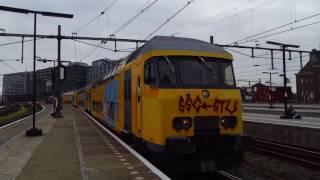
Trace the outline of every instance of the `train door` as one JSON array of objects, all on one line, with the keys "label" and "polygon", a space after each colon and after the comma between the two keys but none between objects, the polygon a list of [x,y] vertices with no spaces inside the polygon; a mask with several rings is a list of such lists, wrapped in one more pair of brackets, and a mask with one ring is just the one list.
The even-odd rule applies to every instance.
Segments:
[{"label": "train door", "polygon": [[124,75],[124,128],[127,132],[131,132],[131,70],[127,70]]}]

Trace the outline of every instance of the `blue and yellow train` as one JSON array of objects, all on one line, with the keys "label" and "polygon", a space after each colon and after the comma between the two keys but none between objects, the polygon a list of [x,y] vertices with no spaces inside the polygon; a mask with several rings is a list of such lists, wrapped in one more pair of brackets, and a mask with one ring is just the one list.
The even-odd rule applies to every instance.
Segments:
[{"label": "blue and yellow train", "polygon": [[156,36],[135,51],[113,68],[111,72],[99,81],[75,92],[73,100],[73,105],[89,112],[102,123],[124,138],[130,143],[150,154],[157,160],[168,161],[168,167],[183,171],[212,171],[216,168],[228,168],[238,166],[242,159],[243,149],[249,137],[243,134],[242,106],[240,92],[236,87],[232,63],[232,55],[219,46],[195,39],[171,37]]}]

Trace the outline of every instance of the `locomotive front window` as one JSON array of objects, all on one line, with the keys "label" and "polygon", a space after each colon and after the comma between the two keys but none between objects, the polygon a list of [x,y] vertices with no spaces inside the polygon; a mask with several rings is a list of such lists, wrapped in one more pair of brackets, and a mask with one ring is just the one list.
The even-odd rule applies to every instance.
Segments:
[{"label": "locomotive front window", "polygon": [[159,65],[158,66],[159,84],[164,85],[175,85],[176,83],[176,76],[173,64],[172,63],[169,59],[167,59],[164,57],[159,57],[157,65]]},{"label": "locomotive front window", "polygon": [[179,71],[178,72],[180,79],[180,84],[187,85],[197,86],[198,85],[204,85],[208,84],[206,69],[205,68],[198,57],[193,56],[190,56],[186,57],[170,57],[170,61],[171,59],[176,65]]},{"label": "locomotive front window", "polygon": [[235,87],[235,83],[233,70],[232,61],[209,57],[187,56],[159,56],[151,59],[145,63],[144,68],[144,80],[145,84],[162,87],[197,87],[201,88],[212,87]]},{"label": "locomotive front window", "polygon": [[234,77],[232,65],[231,63],[221,63],[222,72],[223,78],[223,82],[225,86],[235,86],[235,82]]},{"label": "locomotive front window", "polygon": [[212,59],[207,58],[205,59],[207,63],[210,66],[207,69],[209,68],[209,84],[216,86],[220,85],[219,84],[219,65],[217,61],[211,58]]}]

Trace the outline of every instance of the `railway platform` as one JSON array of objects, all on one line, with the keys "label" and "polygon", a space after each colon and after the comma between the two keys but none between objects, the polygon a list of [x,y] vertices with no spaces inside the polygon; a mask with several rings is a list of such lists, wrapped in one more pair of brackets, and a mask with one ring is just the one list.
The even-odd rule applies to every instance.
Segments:
[{"label": "railway platform", "polygon": [[243,114],[244,124],[244,130],[246,133],[254,135],[257,138],[296,146],[306,148],[320,150],[319,138],[320,136],[320,117],[304,117],[301,119],[281,119],[279,115],[264,113],[250,113],[246,112]]},{"label": "railway platform", "polygon": [[[248,113],[252,113],[273,114],[282,115],[284,112],[284,105],[282,104],[274,104],[272,109],[269,108],[270,105],[268,104],[261,104],[245,103],[244,105],[243,103],[243,108],[244,112]],[[296,112],[304,117],[320,117],[320,105],[318,104],[292,104]]]},{"label": "railway platform", "polygon": [[[166,179],[165,175],[155,167],[150,164],[143,158],[129,147],[125,146],[123,142],[107,132],[104,128],[78,110],[74,109],[70,106],[65,106],[63,112],[64,118],[56,119],[50,117],[51,108],[47,109],[40,113],[37,118],[37,126],[43,130],[43,136],[37,137],[25,137],[25,129],[29,128],[30,124],[24,122],[31,121],[31,119],[27,119],[23,122],[15,124],[13,127],[8,127],[0,130],[1,135],[6,135],[6,139],[0,144],[0,180],[10,179],[27,180],[44,179],[49,180],[60,179],[77,180],[81,179],[85,180],[98,179],[133,179],[137,180],[148,179]],[[16,133],[12,133],[16,127],[19,127]]]}]

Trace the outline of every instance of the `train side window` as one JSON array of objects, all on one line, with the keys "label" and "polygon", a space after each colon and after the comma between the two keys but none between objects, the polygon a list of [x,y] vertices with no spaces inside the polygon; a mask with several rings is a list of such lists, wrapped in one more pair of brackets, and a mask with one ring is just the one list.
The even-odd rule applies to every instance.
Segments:
[{"label": "train side window", "polygon": [[156,78],[155,69],[155,65],[154,61],[150,61],[146,63],[145,62],[144,69],[144,83],[147,84],[152,85],[156,85]]}]

